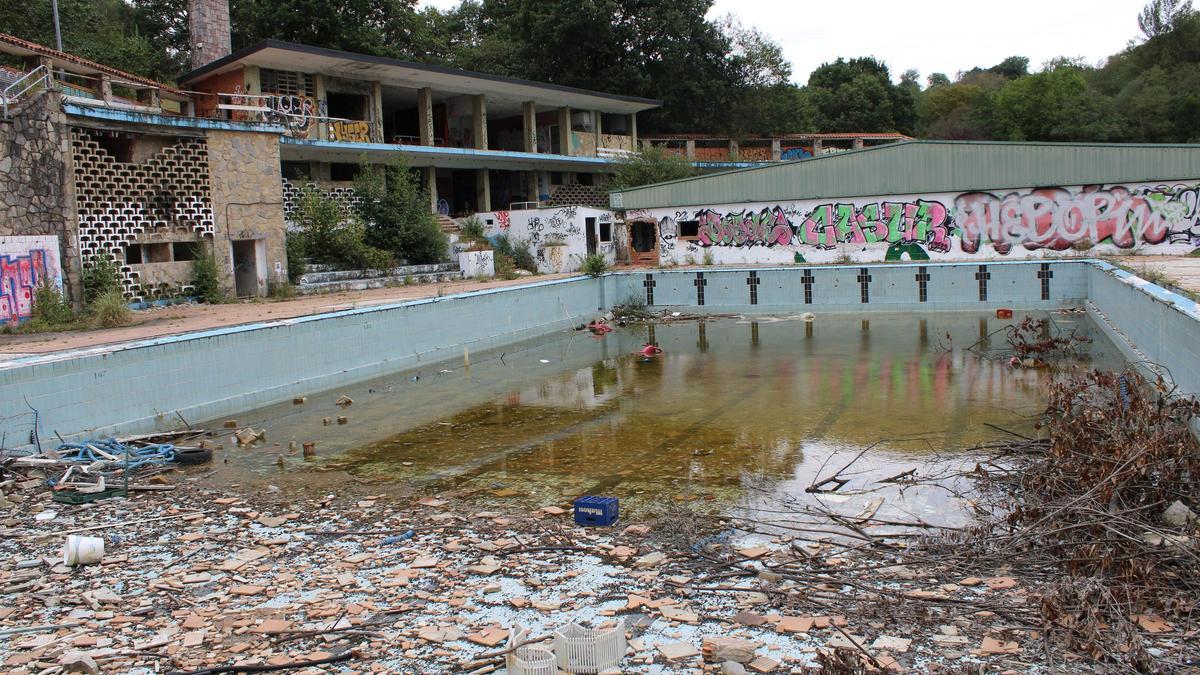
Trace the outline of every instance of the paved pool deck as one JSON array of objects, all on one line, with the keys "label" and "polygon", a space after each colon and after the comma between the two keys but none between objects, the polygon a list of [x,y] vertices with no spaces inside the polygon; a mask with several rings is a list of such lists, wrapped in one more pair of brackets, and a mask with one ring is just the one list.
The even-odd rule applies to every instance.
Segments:
[{"label": "paved pool deck", "polygon": [[[86,331],[24,335],[0,335],[0,361],[26,355],[41,354],[127,342],[280,319],[285,319],[343,310],[473,291],[522,285],[533,282],[567,278],[573,274],[558,274],[506,280],[482,281],[471,280],[406,287],[375,289],[314,296],[303,296],[287,300],[252,300],[220,305],[180,305],[135,312],[135,324],[119,328]],[[1135,273],[1145,270],[1157,271],[1170,279],[1177,287],[1200,294],[1200,256],[1125,256],[1114,259]],[[699,270],[715,270],[723,267],[693,266]],[[622,271],[635,268],[619,267]]]}]

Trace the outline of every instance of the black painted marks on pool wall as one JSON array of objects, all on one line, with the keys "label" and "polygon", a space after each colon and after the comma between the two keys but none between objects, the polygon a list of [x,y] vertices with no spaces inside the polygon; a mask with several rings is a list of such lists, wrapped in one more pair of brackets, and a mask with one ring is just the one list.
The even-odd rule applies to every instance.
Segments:
[{"label": "black painted marks on pool wall", "polygon": [[749,300],[751,305],[758,305],[758,287],[762,280],[757,275],[757,271],[751,271],[748,275],[746,282],[749,287]]},{"label": "black painted marks on pool wall", "polygon": [[978,270],[975,276],[979,283],[979,300],[983,302],[987,301],[988,281],[991,277],[986,265],[979,265]]}]

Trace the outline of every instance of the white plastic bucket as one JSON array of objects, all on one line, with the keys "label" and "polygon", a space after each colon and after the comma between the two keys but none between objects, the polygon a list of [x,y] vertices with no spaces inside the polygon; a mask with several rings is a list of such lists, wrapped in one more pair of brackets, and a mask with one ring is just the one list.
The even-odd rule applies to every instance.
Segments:
[{"label": "white plastic bucket", "polygon": [[104,542],[103,538],[72,535],[68,535],[64,547],[64,564],[71,566],[95,564],[100,562],[104,554]]}]

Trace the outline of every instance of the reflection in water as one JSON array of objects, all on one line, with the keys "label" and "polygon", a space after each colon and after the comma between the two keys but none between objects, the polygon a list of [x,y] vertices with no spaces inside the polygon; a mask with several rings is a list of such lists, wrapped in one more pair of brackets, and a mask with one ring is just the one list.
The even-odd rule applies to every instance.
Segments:
[{"label": "reflection in water", "polygon": [[[903,472],[934,452],[959,449],[994,435],[982,423],[992,422],[1017,431],[1030,430],[1029,416],[1039,410],[1045,372],[1012,369],[962,349],[945,350],[941,337],[962,348],[987,335],[988,321],[975,314],[931,314],[920,320],[910,315],[875,316],[875,325],[854,316],[821,316],[811,323],[791,317],[755,317],[755,321],[727,319],[627,327],[599,340],[573,332],[499,354],[472,354],[472,371],[437,365],[415,384],[403,373],[365,384],[355,397],[353,424],[332,431],[319,425],[321,407],[303,411],[277,406],[259,412],[274,437],[308,439],[320,434],[323,461],[335,460],[359,475],[383,475],[435,487],[509,488],[547,503],[589,491],[616,495],[632,507],[649,500],[695,495],[733,502],[748,481],[799,494],[833,453],[848,453],[845,461],[864,446],[875,444],[863,465]],[[1092,357],[1101,361],[1116,353],[1083,317],[1055,316],[1056,321],[1073,323],[1097,341],[1091,345]],[[633,353],[645,342],[658,342],[665,354],[649,359]],[[938,509],[937,497],[921,507]]]}]

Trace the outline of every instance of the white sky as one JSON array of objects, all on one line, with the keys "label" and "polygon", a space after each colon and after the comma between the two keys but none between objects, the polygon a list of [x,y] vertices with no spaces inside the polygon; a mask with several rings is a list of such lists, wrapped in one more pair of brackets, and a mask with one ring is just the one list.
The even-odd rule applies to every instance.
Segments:
[{"label": "white sky", "polygon": [[[733,13],[746,25],[754,25],[780,43],[793,66],[793,79],[803,85],[812,69],[839,57],[874,56],[888,63],[895,80],[909,67],[920,71],[922,80],[933,72],[944,72],[952,78],[957,71],[994,65],[1009,55],[1029,56],[1032,69],[1038,69],[1043,62],[1056,56],[1083,57],[1092,64],[1124,48],[1131,38],[1140,36],[1135,17],[1147,0],[1006,0],[1000,3],[977,0],[716,0],[710,17]],[[419,0],[419,5],[446,8],[459,4],[458,0]]]}]

